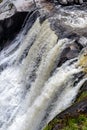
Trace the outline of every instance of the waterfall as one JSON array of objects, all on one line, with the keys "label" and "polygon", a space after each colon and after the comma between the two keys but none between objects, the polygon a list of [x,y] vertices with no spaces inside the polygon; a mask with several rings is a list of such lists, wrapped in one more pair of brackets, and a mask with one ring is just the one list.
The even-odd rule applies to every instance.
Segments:
[{"label": "waterfall", "polygon": [[[0,53],[0,130],[42,130],[44,126],[58,114],[62,111],[64,110],[72,104],[80,88],[87,79],[84,75],[82,76],[80,80],[79,81],[78,75],[83,74],[83,69],[79,63],[80,59],[80,55],[84,55],[84,50],[83,48],[83,53],[79,53],[75,58],[69,59],[64,62],[60,65],[59,66],[60,59],[61,61],[61,56],[64,50],[68,46],[73,46],[73,44],[74,40],[65,37],[60,39],[57,34],[51,27],[50,22],[52,19],[51,17],[50,20],[46,19],[43,23],[40,23],[40,18],[37,18],[33,25],[27,32],[28,33],[23,33],[27,30],[27,26],[22,30],[20,32],[8,47],[4,48]],[[74,22],[70,25],[75,27]],[[57,16],[55,14],[55,20]],[[65,24],[67,23],[64,20]],[[59,16],[59,20],[61,19]],[[85,24],[84,21],[83,24]]]}]

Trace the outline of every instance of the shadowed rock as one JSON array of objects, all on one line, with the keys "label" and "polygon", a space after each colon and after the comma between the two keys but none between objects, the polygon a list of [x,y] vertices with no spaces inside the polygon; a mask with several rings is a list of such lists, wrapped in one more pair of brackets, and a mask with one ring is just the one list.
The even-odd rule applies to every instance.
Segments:
[{"label": "shadowed rock", "polygon": [[10,18],[6,18],[6,19],[0,21],[0,47],[3,48],[3,47],[6,42],[7,41],[13,39],[17,33],[18,33],[21,28],[25,18],[26,18],[26,17],[28,13],[29,12],[19,12],[17,13],[16,13],[12,16]]},{"label": "shadowed rock", "polygon": [[60,3],[64,5],[67,5],[75,3],[78,4],[82,4],[83,2],[83,0],[59,0]]}]

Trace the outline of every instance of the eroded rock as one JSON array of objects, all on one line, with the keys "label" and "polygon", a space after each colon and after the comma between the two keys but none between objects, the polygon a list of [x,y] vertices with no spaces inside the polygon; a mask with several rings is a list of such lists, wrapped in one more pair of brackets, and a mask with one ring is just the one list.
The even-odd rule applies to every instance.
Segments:
[{"label": "eroded rock", "polygon": [[15,14],[17,10],[16,11],[16,7],[12,4],[14,3],[12,3],[8,0],[2,0],[4,1],[0,3],[0,20],[6,19],[6,18],[10,17]]},{"label": "eroded rock", "polygon": [[59,0],[60,3],[64,5],[76,3],[77,4],[82,4],[83,2],[83,0]]}]

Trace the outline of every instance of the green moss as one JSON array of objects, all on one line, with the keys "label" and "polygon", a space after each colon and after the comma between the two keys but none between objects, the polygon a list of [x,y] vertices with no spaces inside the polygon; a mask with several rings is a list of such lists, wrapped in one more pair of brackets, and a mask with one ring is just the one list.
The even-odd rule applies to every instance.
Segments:
[{"label": "green moss", "polygon": [[12,9],[14,5],[11,3],[9,5],[10,10],[11,9]]},{"label": "green moss", "polygon": [[76,102],[78,102],[82,100],[87,97],[87,91],[83,91],[77,99]]},{"label": "green moss", "polygon": [[75,118],[70,118],[68,121],[67,119],[66,126],[61,130],[87,130],[87,116],[85,115],[79,115],[79,116]]},{"label": "green moss", "polygon": [[53,130],[53,127],[54,129],[56,125],[60,125],[60,127],[61,125],[60,130],[87,130],[87,116],[85,115],[80,115],[77,117],[72,117],[74,118],[69,117],[71,118],[61,119],[59,120],[55,118],[55,119],[50,122],[43,130]]},{"label": "green moss", "polygon": [[61,120],[57,119],[58,118],[53,119],[43,130],[52,130],[53,127],[57,124],[61,123]]},{"label": "green moss", "polygon": [[47,125],[43,130],[52,130],[52,129],[51,125]]},{"label": "green moss", "polygon": [[4,0],[0,0],[0,4],[2,1]]},{"label": "green moss", "polygon": [[[87,52],[83,52],[85,53],[81,55],[78,62],[81,67],[82,67],[84,72],[87,73]],[[87,50],[86,49],[86,51],[87,51]]]}]

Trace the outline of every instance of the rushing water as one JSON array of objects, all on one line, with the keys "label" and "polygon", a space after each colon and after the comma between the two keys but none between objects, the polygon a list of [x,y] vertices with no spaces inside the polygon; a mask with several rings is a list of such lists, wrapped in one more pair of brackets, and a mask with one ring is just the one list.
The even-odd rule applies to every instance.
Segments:
[{"label": "rushing water", "polygon": [[[38,17],[37,19],[31,28],[27,33],[23,33],[27,30],[27,26],[21,31],[8,47],[4,48],[0,53],[0,130],[40,130],[52,119],[59,113],[71,105],[83,83],[87,80],[83,73],[82,74],[83,69],[78,65],[80,57],[80,53],[75,57],[66,61],[60,65],[59,64],[61,59],[61,55],[64,50],[68,46],[74,47],[73,46],[74,41],[75,43],[75,39],[70,39],[66,37],[66,32],[68,35],[69,31],[63,32],[62,37],[60,31],[56,32],[52,30],[54,22],[59,23],[60,20],[63,26],[72,32],[72,26],[76,33],[80,32],[80,37],[79,42],[83,45],[83,49],[87,43],[84,41],[87,41],[86,37],[83,36],[83,32],[79,31],[81,29],[85,30],[87,25],[87,15],[85,12],[78,9],[75,14],[76,8],[70,11],[69,13],[66,7],[66,10],[60,8],[60,14],[55,13],[55,15],[46,20],[41,24]],[[51,29],[50,21],[53,21]],[[79,79],[79,75],[83,76]],[[77,22],[75,21],[77,17]],[[57,33],[59,33],[59,38]],[[30,23],[26,23],[27,25]]]}]

